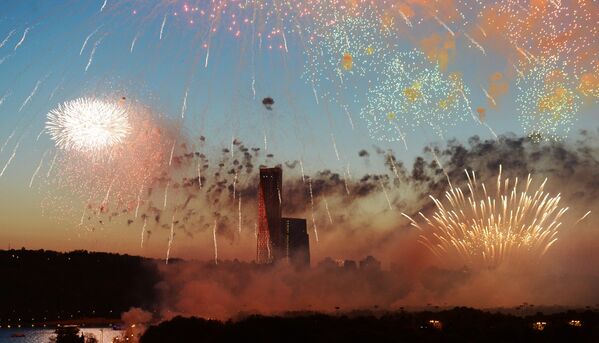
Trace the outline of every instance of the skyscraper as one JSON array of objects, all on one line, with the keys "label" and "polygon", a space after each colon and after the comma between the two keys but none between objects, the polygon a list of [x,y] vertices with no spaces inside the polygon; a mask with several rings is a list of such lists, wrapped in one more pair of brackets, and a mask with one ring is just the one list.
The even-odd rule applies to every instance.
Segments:
[{"label": "skyscraper", "polygon": [[260,168],[260,182],[258,192],[258,221],[257,244],[257,263],[268,263],[273,262],[285,256],[285,252],[282,245],[281,230],[281,222],[282,210],[281,206],[282,196],[281,192],[282,184],[282,170],[279,166],[274,168]]},{"label": "skyscraper", "polygon": [[285,254],[290,264],[296,267],[309,267],[310,265],[309,237],[307,231],[306,219],[290,218],[282,218],[282,234],[284,242]]}]

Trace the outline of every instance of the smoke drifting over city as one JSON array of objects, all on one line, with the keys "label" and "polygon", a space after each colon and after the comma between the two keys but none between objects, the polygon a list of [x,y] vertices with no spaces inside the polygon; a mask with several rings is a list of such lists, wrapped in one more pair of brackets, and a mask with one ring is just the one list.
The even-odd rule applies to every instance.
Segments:
[{"label": "smoke drifting over city", "polygon": [[[599,303],[599,279],[594,263],[579,263],[594,260],[593,245],[599,234],[595,229],[597,222],[593,214],[576,223],[586,212],[597,208],[599,187],[599,138],[596,132],[582,131],[575,141],[560,143],[536,143],[526,137],[504,136],[493,142],[471,137],[466,144],[455,140],[443,146],[426,149],[410,168],[398,160],[393,151],[384,151],[373,145],[359,152],[365,163],[385,163],[387,174],[348,175],[326,170],[302,177],[299,160],[283,164],[283,214],[305,217],[308,223],[313,269],[300,271],[282,265],[269,268],[221,261],[217,269],[211,264],[179,263],[163,269],[164,281],[157,286],[163,295],[164,315],[183,314],[222,318],[234,317],[240,312],[277,313],[296,310],[334,311],[342,303],[345,310],[382,308],[391,309],[429,304],[443,306],[464,304],[482,307],[515,306],[524,302],[542,305],[578,305]],[[543,257],[519,261],[516,265],[479,268],[435,258],[425,247],[417,243],[418,236],[425,233],[411,227],[402,212],[414,217],[421,211],[429,216],[434,209],[429,194],[441,199],[448,186],[446,173],[454,186],[462,186],[466,181],[465,169],[475,171],[481,182],[493,183],[501,164],[505,176],[524,179],[530,173],[534,174],[533,192],[547,176],[546,190],[553,195],[561,193],[563,205],[569,207],[559,231],[558,240]],[[202,162],[202,189],[196,177],[185,177],[180,187],[184,199],[205,199],[207,206],[211,204],[218,222],[217,235],[222,245],[233,244],[240,251],[239,259],[252,260],[255,249],[254,227],[257,196],[259,150],[247,148],[237,140],[233,157],[242,153],[241,159],[232,158],[230,149],[223,149],[216,172],[212,172],[206,158],[199,153],[178,157],[178,164],[182,172],[199,158]],[[354,269],[348,260],[360,261],[370,255],[382,262],[382,269],[365,267]],[[203,230],[210,230],[213,218],[195,218],[193,210],[188,210],[179,225],[183,227],[196,220],[204,220]],[[239,198],[244,204],[241,225],[238,220]],[[201,232],[184,229],[186,234],[192,236]],[[315,242],[315,229],[320,238]]]}]

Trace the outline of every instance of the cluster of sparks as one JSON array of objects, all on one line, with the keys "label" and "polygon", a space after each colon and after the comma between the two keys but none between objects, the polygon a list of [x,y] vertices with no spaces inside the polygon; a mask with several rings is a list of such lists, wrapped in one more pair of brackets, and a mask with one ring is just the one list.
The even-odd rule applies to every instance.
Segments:
[{"label": "cluster of sparks", "polygon": [[456,73],[445,75],[440,71],[438,66],[429,62],[422,53],[415,51],[406,53],[401,53],[399,57],[393,60],[385,72],[385,77],[378,85],[373,87],[368,97],[369,102],[362,112],[362,116],[366,122],[373,136],[383,140],[396,141],[404,136],[401,128],[410,127],[414,128],[429,124],[436,133],[442,136],[446,128],[466,119],[470,116],[471,110],[466,99],[467,90],[464,86],[460,75]]},{"label": "cluster of sparks", "polygon": [[126,109],[117,103],[102,100],[95,98],[80,98],[63,103],[48,113],[46,127],[51,137],[59,148],[67,150],[74,150],[84,152],[93,152],[102,151],[116,145],[120,144],[131,131],[131,127]]},{"label": "cluster of sparks", "polygon": [[484,183],[477,182],[475,173],[466,171],[468,179],[468,196],[460,188],[452,186],[445,194],[447,204],[431,196],[436,208],[431,218],[419,213],[425,224],[420,224],[405,214],[413,226],[421,230],[420,242],[439,258],[445,259],[457,256],[461,262],[477,267],[496,267],[511,260],[534,259],[542,256],[558,240],[558,229],[561,224],[560,219],[567,209],[560,206],[560,194],[553,196],[543,190],[547,179],[536,190],[531,186],[532,180],[530,174],[522,185],[517,178],[511,183],[509,177],[503,181],[500,167],[494,191],[488,190]]}]

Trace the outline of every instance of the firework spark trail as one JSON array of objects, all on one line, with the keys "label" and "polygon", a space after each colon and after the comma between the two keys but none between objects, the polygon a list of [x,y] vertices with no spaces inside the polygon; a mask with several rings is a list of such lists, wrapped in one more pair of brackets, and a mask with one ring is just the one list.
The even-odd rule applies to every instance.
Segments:
[{"label": "firework spark trail", "polygon": [[85,68],[85,72],[87,72],[93,62],[93,60],[96,50],[101,43],[103,39],[103,37],[102,37],[95,42],[91,52],[89,58],[88,62]]},{"label": "firework spark trail", "polygon": [[241,195],[238,200],[238,230],[239,234],[241,234],[242,226],[242,220],[241,203]]},{"label": "firework spark trail", "polygon": [[164,198],[163,209],[166,209],[167,206],[168,192],[170,184],[170,182],[171,181],[167,182],[165,189]]},{"label": "firework spark trail", "polygon": [[335,137],[333,133],[331,133],[332,142],[335,153],[338,161],[341,161],[340,156],[338,151],[336,142]]},{"label": "firework spark trail", "polygon": [[343,106],[347,116],[352,129],[353,130],[355,129],[353,121],[350,113],[347,107],[348,106]]},{"label": "firework spark trail", "polygon": [[147,223],[147,217],[144,217],[144,222],[142,227],[141,236],[141,240],[140,247],[143,248],[145,232],[146,227]]},{"label": "firework spark trail", "polygon": [[9,92],[5,93],[0,99],[0,106],[4,103],[6,99],[10,94]]},{"label": "firework spark trail", "polygon": [[236,170],[235,173],[233,183],[233,199],[237,198],[236,197],[236,187],[238,179],[238,173]]},{"label": "firework spark trail", "polygon": [[169,161],[169,168],[172,164],[172,163],[174,152],[175,147],[176,143],[176,139],[173,143],[170,154]]},{"label": "firework spark trail", "polygon": [[0,65],[2,65],[6,59],[12,56],[12,54],[11,56],[10,54],[6,56],[1,59],[0,60]]},{"label": "firework spark trail", "polygon": [[280,189],[277,187],[278,197],[279,203],[281,206],[282,202],[282,198]]},{"label": "firework spark trail", "polygon": [[[80,220],[79,227],[83,226],[85,216],[87,209],[87,203],[85,203],[83,207],[82,216],[81,214]],[[88,204],[91,199],[91,195],[89,199],[88,200]]]},{"label": "firework spark trail", "polygon": [[268,151],[268,142],[267,140],[266,131],[264,131],[264,145],[265,151]]},{"label": "firework spark trail", "polygon": [[166,23],[167,17],[166,13],[163,18],[163,20],[161,26],[159,38],[159,40],[162,40],[163,38],[163,33]]},{"label": "firework spark trail", "polygon": [[132,41],[130,48],[130,53],[133,53],[134,48],[139,35],[139,33],[137,34],[136,35]]},{"label": "firework spark trail", "polygon": [[[461,189],[452,187],[445,194],[449,208],[433,196],[429,196],[437,208],[431,219],[421,213],[418,214],[427,224],[430,236],[420,234],[420,243],[427,247],[436,256],[443,258],[454,252],[464,262],[484,267],[497,266],[512,259],[542,257],[557,240],[558,229],[561,225],[560,218],[569,208],[560,208],[561,195],[551,196],[543,190],[547,179],[537,188],[531,187],[532,179],[529,173],[523,188],[519,185],[517,177],[512,184],[509,179],[502,180],[500,165],[495,192],[488,192],[484,183],[477,182],[475,173],[466,171],[468,181],[467,186],[469,195],[465,196]],[[427,231],[409,216],[402,214],[410,220],[412,226],[423,231]]]},{"label": "firework spark trail", "polygon": [[26,106],[36,93],[43,80],[41,79],[37,81],[35,86],[30,94],[25,100],[20,107],[18,111],[20,113],[25,106]]},{"label": "firework spark trail", "polygon": [[347,178],[346,173],[347,172],[343,171],[344,177],[343,176],[344,185],[346,192],[346,193],[348,196],[350,195],[350,191],[348,181],[348,176]]},{"label": "firework spark trail", "polygon": [[187,108],[187,99],[188,95],[189,87],[185,90],[185,92],[182,105],[181,112],[181,117],[182,119],[186,116],[185,115]]},{"label": "firework spark trail", "polygon": [[14,29],[12,30],[11,30],[4,40],[1,42],[0,43],[0,48],[2,48],[9,40],[14,34],[17,31]]},{"label": "firework spark trail", "polygon": [[207,50],[206,56],[205,59],[205,68],[209,67],[208,66],[209,59],[210,53],[210,45],[208,45]]},{"label": "firework spark trail", "polygon": [[170,232],[167,249],[166,256],[165,264],[168,264],[170,256],[170,252],[172,244],[174,237],[174,232],[175,218],[175,214],[173,214],[171,224]]},{"label": "firework spark trail", "polygon": [[104,0],[103,5],[101,7],[100,12],[102,12],[105,8],[107,4],[108,0]]},{"label": "firework spark trail", "polygon": [[435,18],[437,22],[441,25],[453,36],[455,36],[455,33],[450,29],[448,25],[435,15],[433,17]]},{"label": "firework spark trail", "polygon": [[32,176],[29,184],[29,188],[32,188],[32,185],[35,179],[41,168],[45,157],[48,152],[48,150],[46,150],[42,156],[38,165],[35,171]]},{"label": "firework spark trail", "polygon": [[1,154],[9,142],[13,137],[16,132],[16,127],[11,133],[5,142],[0,148],[0,152]]},{"label": "firework spark trail", "polygon": [[311,204],[311,214],[312,218],[313,228],[315,235],[316,242],[318,243],[318,232],[315,218],[314,209],[314,203],[313,192],[312,187],[311,178],[307,178],[308,180],[309,191]]},{"label": "firework spark trail", "polygon": [[137,203],[135,213],[135,219],[137,219],[141,200],[141,196],[145,185],[145,181],[147,177],[147,175],[142,182],[140,189],[138,193],[137,199]]},{"label": "firework spark trail", "polygon": [[100,26],[93,31],[93,32],[88,35],[84,41],[80,50],[80,56],[81,56],[86,47],[89,40],[101,27],[103,25],[100,25]]},{"label": "firework spark trail", "polygon": [[468,38],[468,40],[480,50],[483,54],[484,55],[486,55],[486,51],[485,50],[480,43],[479,43],[472,38],[469,34],[465,33],[464,32],[464,36]]},{"label": "firework spark trail", "polygon": [[299,161],[301,173],[302,178],[302,182],[305,183],[305,178],[306,180],[304,169],[303,163],[301,158]]},{"label": "firework spark trail", "polygon": [[581,218],[577,220],[574,224],[575,225],[582,221],[583,220],[589,215],[591,214],[591,211],[588,211],[588,212],[584,214]]},{"label": "firework spark trail", "polygon": [[481,86],[480,88],[481,88],[484,93],[486,97],[493,105],[493,106],[497,106],[497,104],[494,98],[489,94],[485,88]]},{"label": "firework spark trail", "polygon": [[445,169],[443,165],[439,159],[435,151],[434,147],[430,147],[432,148],[430,150],[435,160],[442,170],[447,180],[450,187],[452,187],[452,184],[448,174]]},{"label": "firework spark trail", "polygon": [[404,12],[400,10],[398,10],[398,11],[404,20],[407,26],[412,27],[412,23],[411,22]]},{"label": "firework spark trail", "polygon": [[47,178],[49,178],[53,169],[56,159],[58,154],[56,153],[55,153],[51,163],[48,171],[46,175]]},{"label": "firework spark trail", "polygon": [[4,167],[0,173],[0,179],[14,158],[19,147],[20,143],[20,141],[18,141],[14,148],[12,153],[10,157]]},{"label": "firework spark trail", "polygon": [[104,199],[102,203],[103,206],[107,205],[110,194],[115,180],[116,180],[116,176],[115,178],[113,178],[105,195]]},{"label": "firework spark trail", "polygon": [[392,208],[391,202],[386,189],[382,180],[381,178],[380,180],[380,184],[384,194],[390,210],[393,210],[393,206]]},{"label": "firework spark trail", "polygon": [[202,161],[198,160],[197,167],[198,181],[200,190],[202,188],[201,171],[201,162]]},{"label": "firework spark trail", "polygon": [[213,232],[214,251],[214,258],[215,264],[218,264],[218,252],[217,237],[216,233],[217,229],[217,220],[214,221]]},{"label": "firework spark trail", "polygon": [[37,143],[39,140],[41,136],[45,131],[45,128],[42,128],[38,134],[35,141]]},{"label": "firework spark trail", "polygon": [[56,86],[52,91],[48,99],[50,102],[53,99],[56,93],[60,87],[63,83],[64,81],[64,77]]},{"label": "firework spark trail", "polygon": [[19,42],[15,45],[14,50],[15,51],[23,44],[26,38],[29,31],[30,31],[30,27],[27,27],[24,31],[24,32]]},{"label": "firework spark trail", "polygon": [[333,224],[332,216],[331,215],[326,197],[323,196],[324,204],[325,204],[325,208],[327,212],[328,217],[330,224]]},{"label": "firework spark trail", "polygon": [[319,103],[318,95],[315,84],[312,80],[311,85],[312,83],[312,89],[315,99],[317,106]]},{"label": "firework spark trail", "polygon": [[473,119],[478,123],[486,127],[496,139],[498,138],[497,134],[495,132],[487,123],[482,121],[476,116],[474,111],[471,105],[470,101],[463,90],[459,90],[462,95],[463,99],[464,99]]}]

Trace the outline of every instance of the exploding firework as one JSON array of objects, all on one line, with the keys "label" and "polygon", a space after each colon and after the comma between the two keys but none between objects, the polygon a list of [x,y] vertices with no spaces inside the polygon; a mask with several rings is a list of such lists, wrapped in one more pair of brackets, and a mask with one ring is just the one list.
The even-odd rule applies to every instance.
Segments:
[{"label": "exploding firework", "polygon": [[58,147],[65,150],[74,150],[84,152],[97,152],[119,144],[131,133],[131,126],[126,108],[116,103],[93,98],[80,98],[63,103],[49,112],[47,116],[46,128]]},{"label": "exploding firework", "polygon": [[407,128],[415,128],[429,125],[437,134],[442,135],[447,127],[452,126],[470,117],[472,111],[466,98],[468,92],[463,83],[460,75],[456,73],[445,76],[440,70],[438,65],[430,63],[422,53],[415,51],[402,53],[390,63],[380,84],[372,88],[368,96],[369,102],[362,111],[362,117],[366,122],[373,138],[388,141],[397,141],[403,138],[403,132]]},{"label": "exploding firework", "polygon": [[411,225],[421,230],[420,242],[438,257],[445,259],[457,256],[462,262],[471,266],[486,267],[495,267],[511,260],[533,259],[541,257],[557,241],[558,229],[561,224],[560,219],[567,209],[560,206],[560,195],[552,196],[543,190],[547,179],[533,192],[531,188],[532,180],[530,173],[522,186],[517,177],[512,184],[509,178],[503,180],[500,167],[495,186],[495,192],[488,192],[484,183],[477,182],[475,173],[466,173],[468,180],[468,189],[469,195],[465,196],[461,189],[453,186],[445,194],[448,205],[431,196],[436,208],[431,219],[419,212],[427,227],[423,227],[410,217],[404,214],[411,222]]},{"label": "exploding firework", "polygon": [[520,122],[525,131],[536,140],[561,140],[568,134],[581,107],[581,98],[574,88],[574,83],[556,64],[556,60],[552,59],[538,64],[525,75],[517,80],[516,86],[519,93],[516,99]]}]

